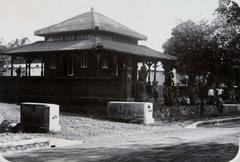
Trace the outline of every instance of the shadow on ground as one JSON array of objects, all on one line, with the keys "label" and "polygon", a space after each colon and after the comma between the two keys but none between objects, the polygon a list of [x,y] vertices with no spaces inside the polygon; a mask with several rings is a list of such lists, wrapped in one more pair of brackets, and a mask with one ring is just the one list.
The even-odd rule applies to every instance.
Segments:
[{"label": "shadow on ground", "polygon": [[225,162],[231,160],[236,155],[238,150],[238,146],[231,144],[219,144],[215,143],[201,144],[191,144],[185,143],[183,144],[170,146],[156,145],[130,145],[124,146],[120,148],[88,148],[60,149],[55,149],[38,151],[20,154],[13,157],[7,157],[7,159],[13,162],[47,162],[54,161],[61,162],[65,161],[70,162],[85,162],[83,161],[92,162],[98,161],[105,162],[111,162],[115,161],[128,162],[136,161],[141,162],[156,162],[154,161],[163,162]]}]

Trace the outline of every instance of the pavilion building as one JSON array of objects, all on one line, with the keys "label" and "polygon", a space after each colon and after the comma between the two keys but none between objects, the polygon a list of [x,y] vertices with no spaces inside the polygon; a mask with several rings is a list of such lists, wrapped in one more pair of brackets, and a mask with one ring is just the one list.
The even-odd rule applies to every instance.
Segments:
[{"label": "pavilion building", "polygon": [[[51,102],[61,104],[75,103],[80,105],[105,103],[111,100],[136,101],[138,96],[138,64],[142,63],[148,67],[147,72],[150,74],[150,67],[161,62],[165,71],[165,87],[171,86],[171,76],[169,76],[173,67],[173,63],[177,59],[173,56],[164,54],[145,46],[138,45],[138,40],[147,40],[147,37],[130,29],[111,19],[92,10],[91,11],[77,16],[57,24],[35,31],[34,35],[44,37],[44,41],[38,41],[34,43],[5,51],[4,54],[11,56],[11,76],[7,77],[0,77],[0,100],[5,101],[14,101]],[[14,76],[13,64],[15,59],[20,57],[25,60],[24,71],[25,75],[20,77]],[[40,76],[31,76],[31,65],[36,60],[40,60]],[[156,81],[156,73],[154,73],[153,83],[150,82],[150,75],[147,77],[145,86],[152,87]],[[146,95],[151,95],[149,91]]]}]

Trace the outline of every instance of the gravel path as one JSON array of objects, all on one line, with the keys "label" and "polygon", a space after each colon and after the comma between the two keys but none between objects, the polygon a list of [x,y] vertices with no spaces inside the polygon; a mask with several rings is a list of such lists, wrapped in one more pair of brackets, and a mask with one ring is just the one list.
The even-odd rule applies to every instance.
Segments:
[{"label": "gravel path", "polygon": [[[60,113],[60,119],[61,131],[57,133],[6,133],[0,133],[0,143],[12,141],[17,141],[25,139],[33,139],[45,137],[50,137],[71,140],[80,140],[88,144],[89,147],[95,147],[104,145],[105,147],[111,146],[132,143],[141,143],[146,144],[147,142],[151,143],[155,143],[159,137],[163,137],[176,134],[177,137],[179,133],[184,132],[183,136],[192,136],[188,134],[188,129],[183,128],[188,125],[194,121],[180,121],[178,122],[158,121],[153,125],[148,126],[139,124],[118,122],[114,121],[110,121],[105,119],[101,119],[68,113]],[[20,118],[20,107],[14,104],[10,104],[0,103],[0,108],[1,120],[5,119],[19,122]],[[178,139],[170,139],[174,142]]]},{"label": "gravel path", "polygon": [[[103,119],[98,119],[79,115],[67,113],[60,114],[60,119],[61,131],[55,134],[51,133],[40,134],[38,133],[30,134],[32,133],[0,133],[0,143],[12,141],[18,141],[18,140],[35,138],[44,137],[52,137],[65,139],[72,140],[93,141],[104,140],[111,142],[116,142],[116,138],[119,142],[123,141],[127,142],[130,140],[129,137],[138,136],[142,136],[142,137],[155,134],[160,134],[170,130],[181,129],[190,122],[170,122],[172,123],[161,121],[156,122],[154,125],[147,126],[139,124],[118,122],[110,121]],[[20,122],[20,106],[13,104],[0,103],[0,120],[1,122],[6,119],[11,121]]]}]

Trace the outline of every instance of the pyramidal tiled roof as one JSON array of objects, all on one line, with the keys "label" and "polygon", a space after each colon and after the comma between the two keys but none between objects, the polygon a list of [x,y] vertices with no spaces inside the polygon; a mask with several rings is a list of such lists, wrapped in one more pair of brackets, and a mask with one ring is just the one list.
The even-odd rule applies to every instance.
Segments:
[{"label": "pyramidal tiled roof", "polygon": [[99,13],[95,12],[94,12],[92,8],[91,11],[74,17],[57,24],[35,31],[34,34],[40,36],[44,36],[52,34],[55,34],[63,32],[70,32],[87,31],[91,30],[109,32],[126,36],[132,37],[139,40],[145,40],[148,38],[147,37],[141,34],[136,32],[129,28],[105,16]]}]

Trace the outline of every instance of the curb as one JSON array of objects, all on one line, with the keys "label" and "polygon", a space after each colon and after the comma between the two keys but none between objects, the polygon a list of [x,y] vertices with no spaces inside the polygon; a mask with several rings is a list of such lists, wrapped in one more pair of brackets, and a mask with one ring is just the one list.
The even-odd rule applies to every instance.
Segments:
[{"label": "curb", "polygon": [[240,121],[240,117],[235,117],[235,118],[219,119],[215,119],[207,121],[202,121],[194,123],[185,127],[186,128],[191,128],[189,129],[193,128],[197,128],[202,126],[213,125],[219,125],[224,123],[228,123],[238,121]]},{"label": "curb", "polygon": [[0,144],[0,154],[4,154],[3,155],[8,153],[19,152],[30,150],[40,149],[45,148],[49,148],[50,146],[50,141],[47,139],[37,139],[35,140],[26,140],[14,142],[12,142]]},{"label": "curb", "polygon": [[[46,138],[41,138],[39,139],[34,139],[36,140],[31,139],[29,140],[25,140],[13,142],[11,142],[0,144],[0,155],[6,155],[11,154],[17,152],[33,151],[34,150],[45,149],[59,147],[70,147],[84,143],[82,141],[72,140],[68,140],[55,138],[51,138],[45,139]],[[0,158],[0,162],[2,162],[1,160]]]}]

